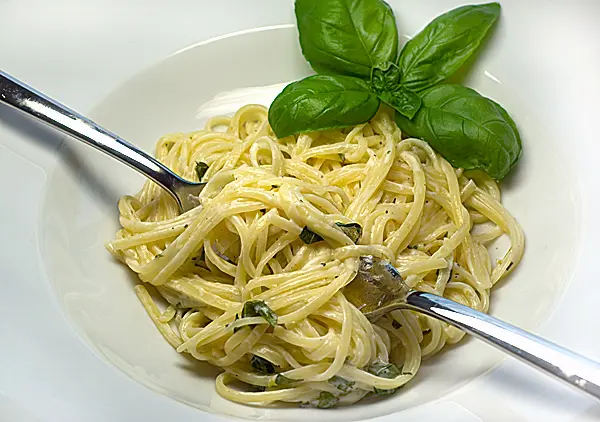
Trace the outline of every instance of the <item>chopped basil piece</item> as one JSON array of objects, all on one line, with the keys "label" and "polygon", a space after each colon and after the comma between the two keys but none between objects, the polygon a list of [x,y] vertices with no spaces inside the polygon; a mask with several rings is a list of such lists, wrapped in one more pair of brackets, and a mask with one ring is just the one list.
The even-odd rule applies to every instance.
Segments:
[{"label": "chopped basil piece", "polygon": [[397,389],[380,389],[375,387],[373,391],[375,395],[390,395],[395,393]]},{"label": "chopped basil piece", "polygon": [[318,398],[317,407],[323,409],[325,409],[333,407],[339,400],[337,397],[330,393],[326,391],[321,391]]},{"label": "chopped basil piece", "polygon": [[302,380],[291,379],[282,374],[278,374],[270,380],[268,384],[268,387],[273,387],[277,386],[282,387],[286,387],[294,383],[301,381]]},{"label": "chopped basil piece", "polygon": [[346,223],[337,222],[336,225],[337,226],[356,244],[359,240],[362,234],[362,227],[357,223],[352,223],[344,224]]},{"label": "chopped basil piece", "polygon": [[241,315],[242,318],[251,317],[261,316],[267,321],[270,326],[276,326],[278,317],[264,301],[260,300],[251,300],[244,303]]},{"label": "chopped basil piece", "polygon": [[311,231],[305,226],[299,236],[302,241],[306,244],[310,244],[324,240],[323,239],[323,238],[317,234]]},{"label": "chopped basil piece", "polygon": [[339,390],[346,394],[351,392],[355,383],[354,381],[350,381],[336,375],[329,379],[329,383],[333,385]]},{"label": "chopped basil piece", "polygon": [[262,374],[271,374],[275,373],[275,368],[273,364],[269,361],[259,356],[253,355],[250,361],[252,367],[257,371]]},{"label": "chopped basil piece", "polygon": [[196,165],[195,169],[198,180],[199,181],[201,181],[203,177],[208,170],[209,166],[206,163],[199,161],[195,163],[197,164]]},{"label": "chopped basil piece", "polygon": [[[396,365],[392,363],[375,362],[368,368],[368,372],[382,378],[393,379],[402,374]],[[389,395],[394,393],[398,389],[382,389],[374,388],[374,393],[378,395]]]},{"label": "chopped basil piece", "polygon": [[401,374],[401,373],[397,366],[393,363],[385,363],[377,361],[372,364],[368,367],[368,372],[382,378],[391,379],[395,378]]}]

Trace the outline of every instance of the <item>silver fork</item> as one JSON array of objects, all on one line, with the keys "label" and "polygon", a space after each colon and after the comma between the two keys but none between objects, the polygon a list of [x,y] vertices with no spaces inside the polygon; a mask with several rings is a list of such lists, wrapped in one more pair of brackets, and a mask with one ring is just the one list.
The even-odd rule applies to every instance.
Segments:
[{"label": "silver fork", "polygon": [[344,288],[344,296],[370,319],[375,320],[387,313],[399,309],[407,309],[420,312],[453,325],[472,335],[538,369],[584,391],[596,398],[600,399],[600,364],[551,342],[491,316],[437,295],[410,289],[404,282],[398,271],[388,262],[370,256],[360,257],[359,270],[354,280]]},{"label": "silver fork", "polygon": [[155,182],[171,195],[183,213],[199,205],[197,199],[205,184],[188,181],[180,177],[153,157],[82,115],[72,110],[0,70],[0,101],[37,119],[119,160]]}]

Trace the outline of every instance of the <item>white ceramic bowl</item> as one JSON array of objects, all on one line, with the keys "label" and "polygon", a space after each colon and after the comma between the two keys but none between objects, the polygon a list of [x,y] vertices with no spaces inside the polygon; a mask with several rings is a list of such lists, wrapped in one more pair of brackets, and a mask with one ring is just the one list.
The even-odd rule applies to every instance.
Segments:
[{"label": "white ceramic bowl", "polygon": [[[0,138],[0,173],[7,182],[22,173],[23,182],[1,184],[2,193],[6,206],[0,212],[6,238],[22,240],[33,224],[31,245],[40,265],[31,266],[31,255],[14,253],[13,242],[4,242],[2,269],[6,268],[12,282],[1,285],[9,330],[1,333],[2,344],[26,343],[31,354],[0,351],[0,361],[20,369],[0,372],[0,417],[4,402],[18,421],[29,406],[23,396],[30,389],[76,409],[101,389],[107,399],[130,394],[137,398],[99,413],[63,410],[62,416],[92,420],[141,420],[141,415],[158,420],[160,414],[217,420],[218,416],[281,421],[321,420],[350,421],[378,417],[387,420],[417,421],[425,417],[435,420],[543,420],[571,415],[594,420],[600,413],[588,400],[514,362],[503,362],[504,356],[472,338],[426,362],[414,381],[393,397],[330,410],[248,407],[225,401],[214,390],[215,369],[179,355],[164,341],[137,300],[132,288],[135,276],[109,256],[102,246],[118,228],[116,202],[119,196],[137,191],[144,179],[126,167],[71,139],[63,141],[11,112],[0,110],[1,129],[12,136]],[[600,149],[595,143],[593,121],[584,118],[593,106],[593,70],[600,70],[599,57],[592,54],[600,32],[593,25],[594,2],[539,7],[506,0],[501,23],[471,69],[466,83],[503,104],[519,125],[525,152],[517,169],[503,184],[504,203],[524,227],[527,240],[525,259],[514,275],[492,292],[492,314],[600,359],[600,341],[591,332],[600,320],[594,312],[595,264],[592,253],[600,228],[592,217],[599,204],[593,188],[600,172],[591,159]],[[260,9],[258,0],[248,13],[265,13],[276,25],[258,26],[198,43],[165,58],[121,83],[88,113],[94,120],[150,152],[161,134],[198,129],[210,115],[227,114],[248,103],[268,104],[286,83],[311,73],[300,53],[295,27],[290,22],[291,2],[281,9]],[[417,7],[406,1],[390,1],[398,17],[400,32],[408,37],[441,11],[455,6],[454,2],[431,1]],[[41,385],[35,371],[24,370],[32,359],[43,365],[64,365],[71,360],[79,369],[60,380],[55,373],[45,377]],[[13,147],[26,138],[54,142],[52,152],[41,156]],[[44,291],[38,300],[53,301],[50,307],[28,302],[32,295],[12,280],[31,276],[31,288]],[[86,398],[60,395],[60,386],[69,383],[81,389]],[[39,330],[17,330],[22,318],[39,323]],[[7,199],[20,191],[36,194],[15,205]],[[99,385],[89,382],[88,366],[101,375]],[[199,9],[214,20],[226,17],[207,7]],[[42,420],[68,420],[48,413],[41,408]],[[46,344],[57,342],[57,353],[44,352]],[[46,181],[40,189],[36,177],[41,169]],[[93,351],[93,356],[76,341],[77,336]],[[151,398],[161,405],[146,406]],[[127,374],[134,382],[121,377],[118,371]],[[74,329],[65,336],[66,324]]]}]

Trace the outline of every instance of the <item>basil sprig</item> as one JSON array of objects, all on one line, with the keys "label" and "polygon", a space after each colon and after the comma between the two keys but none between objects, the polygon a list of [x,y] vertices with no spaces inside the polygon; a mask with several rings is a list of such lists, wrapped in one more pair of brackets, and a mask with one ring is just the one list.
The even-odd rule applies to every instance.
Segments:
[{"label": "basil sprig", "polygon": [[302,52],[315,71],[323,75],[312,76],[288,85],[273,102],[269,110],[269,123],[278,137],[319,130],[347,127],[367,122],[373,117],[382,101],[396,110],[396,122],[406,134],[424,139],[453,165],[467,169],[482,169],[495,179],[502,179],[515,164],[521,154],[521,142],[515,123],[500,105],[470,89],[457,85],[440,85],[459,69],[477,49],[500,15],[500,4],[492,3],[459,7],[436,18],[405,45],[398,55],[397,29],[392,9],[383,0],[296,0],[295,9]]}]

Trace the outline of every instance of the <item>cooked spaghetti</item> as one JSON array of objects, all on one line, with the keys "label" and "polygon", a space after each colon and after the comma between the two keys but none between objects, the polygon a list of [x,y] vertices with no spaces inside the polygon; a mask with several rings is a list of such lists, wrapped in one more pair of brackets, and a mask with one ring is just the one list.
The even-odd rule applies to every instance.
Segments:
[{"label": "cooked spaghetti", "polygon": [[[513,217],[501,206],[499,186],[482,172],[467,173],[453,167],[420,139],[404,139],[390,116],[383,108],[370,122],[349,129],[321,131],[277,140],[268,124],[266,108],[251,104],[240,109],[233,117],[213,117],[200,132],[171,134],[159,140],[156,151],[158,159],[186,179],[207,182],[199,198],[199,206],[181,215],[174,201],[151,181],[135,196],[124,196],[119,203],[121,230],[107,248],[140,276],[137,295],[162,335],[176,350],[224,369],[216,380],[216,389],[225,399],[262,406],[276,401],[308,403],[320,407],[352,403],[371,393],[388,394],[414,378],[423,359],[462,339],[464,333],[440,321],[409,311],[395,311],[372,323],[344,297],[343,289],[355,276],[360,256],[371,255],[390,261],[398,268],[409,287],[438,294],[484,312],[488,310],[491,287],[519,264],[525,246],[522,231]],[[506,234],[511,244],[503,257],[493,262],[485,245]]]}]

